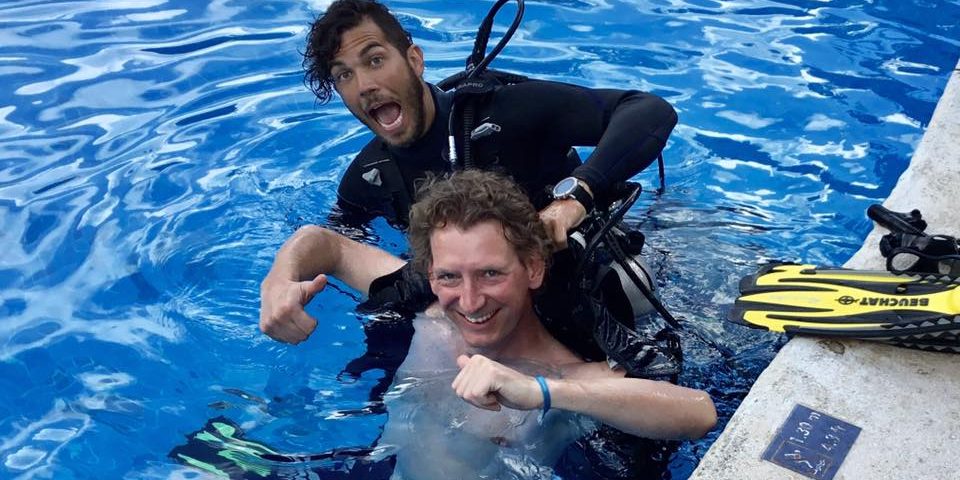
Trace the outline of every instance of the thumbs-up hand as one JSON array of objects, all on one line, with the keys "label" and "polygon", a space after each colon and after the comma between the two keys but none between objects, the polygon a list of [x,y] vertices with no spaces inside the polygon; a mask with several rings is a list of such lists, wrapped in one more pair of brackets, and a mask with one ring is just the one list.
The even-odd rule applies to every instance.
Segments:
[{"label": "thumbs-up hand", "polygon": [[297,344],[305,340],[316,329],[317,321],[304,311],[304,306],[310,302],[315,295],[324,289],[327,283],[327,275],[319,274],[313,280],[303,281],[293,281],[268,275],[261,284],[261,298],[260,325],[261,331],[276,340],[293,344]]}]

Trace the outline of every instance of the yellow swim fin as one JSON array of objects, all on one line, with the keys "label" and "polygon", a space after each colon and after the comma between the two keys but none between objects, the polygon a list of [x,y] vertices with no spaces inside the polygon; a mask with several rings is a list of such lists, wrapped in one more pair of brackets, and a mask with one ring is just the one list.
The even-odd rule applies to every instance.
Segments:
[{"label": "yellow swim fin", "polygon": [[730,312],[727,320],[756,328],[764,328],[770,331],[873,340],[925,350],[960,352],[960,279],[943,276],[918,276],[896,275],[883,271],[863,271],[781,263],[766,265],[756,274],[744,278],[740,284],[740,295]]}]

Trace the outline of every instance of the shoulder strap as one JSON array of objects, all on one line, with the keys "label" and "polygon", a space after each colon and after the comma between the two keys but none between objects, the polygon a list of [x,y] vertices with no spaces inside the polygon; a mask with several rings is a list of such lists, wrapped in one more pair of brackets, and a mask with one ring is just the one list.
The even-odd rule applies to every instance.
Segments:
[{"label": "shoulder strap", "polygon": [[[479,101],[504,85],[520,83],[528,80],[526,77],[493,70],[486,70],[478,75],[470,77],[466,72],[461,72],[441,81],[438,86],[445,90],[454,89],[453,103],[448,124],[450,140],[458,144],[462,154],[462,159],[457,159],[456,145],[451,145],[450,156],[454,169],[461,168],[469,169],[477,167],[472,150],[472,142],[476,139],[486,135],[482,132],[475,132],[477,107]],[[454,132],[454,119],[459,114],[462,121],[459,131]]]},{"label": "shoulder strap", "polygon": [[400,224],[405,225],[409,224],[409,214],[413,201],[414,195],[408,190],[407,185],[395,159],[389,153],[385,151],[387,155],[383,161],[378,164],[383,183],[390,193],[397,220]]}]

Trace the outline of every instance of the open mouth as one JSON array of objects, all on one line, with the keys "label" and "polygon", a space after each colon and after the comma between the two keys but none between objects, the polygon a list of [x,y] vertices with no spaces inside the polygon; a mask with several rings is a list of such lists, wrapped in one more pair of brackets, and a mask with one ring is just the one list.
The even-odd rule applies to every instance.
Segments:
[{"label": "open mouth", "polygon": [[461,316],[469,323],[473,325],[481,325],[486,323],[497,313],[496,309],[495,311],[484,314],[479,314],[469,315],[461,313]]},{"label": "open mouth", "polygon": [[372,118],[382,127],[389,132],[399,127],[403,119],[402,110],[399,104],[395,102],[388,102],[376,106],[368,110],[368,115]]}]

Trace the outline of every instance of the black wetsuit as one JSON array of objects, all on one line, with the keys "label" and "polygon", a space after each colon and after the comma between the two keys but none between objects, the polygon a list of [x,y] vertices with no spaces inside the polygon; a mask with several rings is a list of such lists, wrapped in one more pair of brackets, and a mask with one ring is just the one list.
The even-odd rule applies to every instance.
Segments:
[{"label": "black wetsuit", "polygon": [[[572,174],[586,183],[601,201],[614,183],[627,180],[644,169],[657,158],[677,121],[677,114],[668,103],[655,95],[632,91],[587,88],[561,83],[534,80],[502,87],[477,102],[476,126],[488,122],[500,127],[498,131],[471,143],[479,167],[500,171],[509,175],[528,193],[536,208],[541,209],[551,202],[549,189],[558,181]],[[390,147],[377,138],[368,143],[347,169],[338,189],[339,206],[345,213],[360,220],[383,216],[396,225],[405,226],[407,221],[397,212],[409,207],[396,193],[391,191],[382,163],[393,159],[402,177],[409,199],[414,198],[415,184],[429,172],[439,174],[452,171],[447,157],[447,122],[453,94],[441,92],[435,86],[432,90],[437,113],[433,124],[422,138],[405,148]],[[568,155],[572,146],[597,146],[584,164]]]},{"label": "black wetsuit", "polygon": [[[588,184],[601,205],[615,183],[625,181],[651,164],[658,156],[678,119],[673,107],[655,95],[633,91],[592,89],[566,84],[533,80],[501,87],[476,101],[476,126],[491,122],[500,129],[471,143],[478,167],[508,174],[527,192],[537,210],[551,203],[550,188],[560,180],[572,174]],[[337,191],[341,213],[338,223],[363,223],[380,215],[403,229],[407,223],[405,216],[415,196],[416,183],[429,173],[444,174],[454,169],[447,157],[447,119],[453,102],[452,95],[431,86],[437,114],[426,134],[407,148],[390,147],[376,137],[368,143],[348,167]],[[357,376],[371,369],[382,369],[388,373],[371,394],[371,401],[379,401],[392,379],[392,374],[406,354],[413,331],[407,319],[435,299],[425,279],[408,267],[373,281],[369,298],[359,310],[401,312],[399,319],[391,314],[366,324],[368,352],[347,365],[345,373]],[[567,451],[557,468],[580,478],[639,478],[661,470],[669,456],[666,442],[639,441],[606,426]],[[597,361],[605,358],[591,331],[598,315],[595,302],[569,295],[571,284],[556,281],[568,277],[562,269],[571,267],[570,259],[555,258],[546,290],[537,303],[540,318],[554,336],[585,359]],[[570,154],[572,146],[597,146],[585,163]],[[462,144],[457,154],[463,158]]]},{"label": "black wetsuit", "polygon": [[[665,100],[644,92],[604,89],[592,89],[563,83],[529,80],[519,83],[500,86],[495,90],[470,99],[475,105],[475,125],[489,124],[497,126],[493,132],[470,143],[478,167],[507,173],[525,190],[538,210],[552,202],[549,190],[558,180],[573,175],[587,182],[601,206],[614,185],[627,180],[653,162],[661,151],[677,120],[676,112]],[[428,173],[443,174],[454,169],[447,158],[448,118],[453,102],[453,93],[430,86],[437,115],[425,135],[407,147],[392,147],[375,137],[367,144],[349,166],[341,181],[338,192],[340,211],[335,223],[358,224],[379,216],[402,228],[407,224],[406,214],[415,196],[415,187]],[[574,268],[559,257],[554,259],[543,300],[538,302],[538,313],[550,332],[559,340],[587,360],[602,360],[607,357],[592,335],[592,321],[572,322],[570,312],[578,308],[569,297],[570,284],[558,285],[557,279],[567,277]],[[435,299],[425,278],[408,267],[371,283],[369,300],[365,306],[372,310],[384,308],[409,314],[420,311]],[[575,155],[570,155],[572,146],[595,146],[594,151],[583,165]],[[399,338],[405,326],[392,326],[401,329],[388,335]],[[463,156],[463,141],[458,143],[459,157]],[[455,133],[463,129],[461,123],[454,123]],[[462,112],[463,100],[458,100],[458,113]],[[632,318],[624,318],[622,322],[628,325]],[[607,296],[608,303],[618,301]],[[581,312],[585,318],[591,312]]]}]

